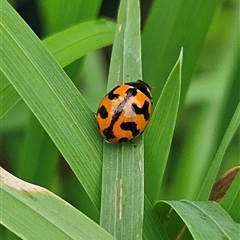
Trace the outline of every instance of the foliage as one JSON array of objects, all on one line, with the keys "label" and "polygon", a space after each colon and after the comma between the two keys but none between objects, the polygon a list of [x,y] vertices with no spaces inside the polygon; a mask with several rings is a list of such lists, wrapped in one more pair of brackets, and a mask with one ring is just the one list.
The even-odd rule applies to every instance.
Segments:
[{"label": "foliage", "polygon": [[[179,1],[155,0],[149,10],[142,34],[142,47],[140,32],[140,9],[138,0],[122,0],[119,7],[117,22],[106,18],[98,18],[101,1],[95,0],[90,3],[76,0],[71,4],[67,1],[36,1],[46,38],[41,41],[6,0],[0,0],[1,31],[1,163],[1,209],[2,236],[6,239],[42,239],[44,233],[45,238],[76,239],[165,239],[221,239],[237,239],[239,232],[239,201],[240,197],[239,178],[239,129],[240,117],[239,94],[239,50],[237,26],[237,1],[229,0],[222,3],[218,0],[208,1]],[[149,83],[153,90],[154,110],[144,135],[135,140],[136,148],[126,143],[116,145],[104,143],[98,133],[94,117],[98,102],[106,92],[107,64],[103,59],[103,51],[92,52],[114,42],[108,78],[107,89],[111,89],[116,84],[139,78]],[[226,172],[219,183],[228,194],[217,199],[218,203],[207,201],[210,194],[215,181]],[[30,184],[19,179],[36,184]]]}]

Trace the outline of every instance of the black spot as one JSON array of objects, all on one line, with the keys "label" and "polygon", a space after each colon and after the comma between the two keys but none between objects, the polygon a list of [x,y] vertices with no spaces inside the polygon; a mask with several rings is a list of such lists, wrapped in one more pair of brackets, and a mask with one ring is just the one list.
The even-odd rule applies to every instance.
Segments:
[{"label": "black spot", "polygon": [[134,82],[124,83],[127,85],[133,86],[134,88],[139,90],[144,94],[150,99],[152,99],[151,92],[150,94],[151,88],[148,84],[141,80],[136,81],[138,82]]},{"label": "black spot", "polygon": [[122,142],[127,142],[129,140],[125,137],[122,138],[118,140],[120,141],[117,141],[121,143]]},{"label": "black spot", "polygon": [[120,124],[120,126],[122,130],[126,130],[126,131],[128,130],[132,132],[132,136],[134,137],[138,135],[139,133],[139,129],[138,131],[137,126],[135,122],[124,122]]},{"label": "black spot", "polygon": [[118,87],[119,89],[119,85],[117,86],[110,91],[107,95],[108,95],[109,100],[117,99],[119,96],[119,94],[114,94],[114,92]]},{"label": "black spot", "polygon": [[125,97],[122,101],[117,107],[115,110],[115,112],[113,116],[113,119],[115,114],[120,114],[123,110],[125,106],[129,99],[130,98],[133,96],[135,96],[137,94],[137,90],[133,88],[131,88],[127,90],[125,94],[127,95]]},{"label": "black spot", "polygon": [[140,108],[134,103],[132,104],[133,110],[137,115],[139,115],[143,114],[146,121],[149,120],[150,115],[149,114],[149,109],[148,111],[149,107],[149,102],[147,101],[145,101],[143,106]]},{"label": "black spot", "polygon": [[110,123],[109,127],[103,130],[103,133],[107,140],[112,139],[117,137],[113,134],[113,127],[117,120],[119,119],[121,112],[117,112],[113,114],[111,123]]},{"label": "black spot", "polygon": [[137,89],[135,88],[130,88],[126,91],[127,97],[126,95],[126,99],[127,101],[130,97],[138,95],[137,94]]},{"label": "black spot", "polygon": [[110,126],[112,125],[112,127],[115,123],[115,121],[116,123],[119,118],[122,112],[122,110],[120,111],[115,111],[112,117],[112,120]]},{"label": "black spot", "polygon": [[96,113],[100,114],[100,115],[102,119],[106,119],[108,117],[108,113],[105,107],[105,106],[102,105],[98,110],[98,112]]},{"label": "black spot", "polygon": [[103,133],[107,140],[115,138],[115,134],[114,136],[112,129],[110,129],[109,127],[105,129],[104,128]]}]

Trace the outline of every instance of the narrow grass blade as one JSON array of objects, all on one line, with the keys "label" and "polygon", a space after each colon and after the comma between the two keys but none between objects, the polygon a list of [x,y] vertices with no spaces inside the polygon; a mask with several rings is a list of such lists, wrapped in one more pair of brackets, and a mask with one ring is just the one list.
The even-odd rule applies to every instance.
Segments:
[{"label": "narrow grass blade", "polygon": [[21,100],[21,97],[19,95],[9,82],[5,76],[1,71],[0,73],[0,100],[1,98],[0,105],[0,119],[14,106]]},{"label": "narrow grass blade", "polygon": [[46,189],[40,187],[21,180],[13,176],[2,168],[0,168],[0,173],[1,187],[0,191],[1,195],[1,208],[0,206],[1,223],[15,233],[15,234],[24,239],[70,239],[86,239],[113,240],[114,238],[97,224],[66,202]]},{"label": "narrow grass blade", "polygon": [[80,23],[74,26],[53,35],[43,40],[44,44],[54,56],[57,61],[58,61],[63,68],[78,59],[97,49],[107,46],[113,43],[115,28],[116,30],[116,24],[109,20],[105,19],[101,19],[99,20],[93,20]]},{"label": "narrow grass blade", "polygon": [[[112,21],[104,19],[99,20],[93,20],[80,23],[76,25],[65,30],[55,34],[43,40],[44,44],[62,67],[65,67],[76,60],[86,55],[90,52],[95,50],[106,46],[112,44],[116,25]],[[3,99],[0,106],[0,108],[2,104],[2,109],[0,117],[3,117],[21,98],[12,85],[7,81],[7,85],[3,90],[2,87],[0,93]]]},{"label": "narrow grass blade", "polygon": [[156,105],[147,130],[145,138],[146,142],[145,160],[145,191],[150,201],[153,203],[156,201],[159,195],[161,184],[165,170],[170,149],[173,134],[174,130],[180,101],[181,83],[181,75],[183,52],[181,51],[179,58],[172,71],[168,79],[160,97]]},{"label": "narrow grass blade", "polygon": [[[228,115],[229,108],[225,107],[228,100],[233,84],[235,80],[233,75],[239,65],[238,60],[238,48],[239,50],[238,39],[236,29],[238,24],[237,17],[237,12],[235,8],[232,8],[232,16],[227,23],[224,33],[224,38],[220,39],[215,43],[218,47],[217,56],[214,56],[215,62],[208,74],[201,74],[195,83],[206,82],[210,83],[205,90],[208,97],[199,105],[191,105],[191,107],[196,109],[196,113],[192,115],[191,122],[186,117],[185,122],[188,126],[188,131],[184,137],[184,141],[179,152],[177,157],[178,165],[174,170],[171,181],[172,185],[169,197],[174,198],[196,199],[205,177],[224,134],[221,128],[226,115]],[[202,86],[198,84],[193,84],[194,88],[189,88],[189,94],[194,95],[198,92],[203,90],[198,89]],[[236,109],[236,107],[239,101],[239,98],[234,104]],[[223,129],[227,129],[227,122],[224,122],[225,125]],[[219,34],[223,34],[223,30],[219,30]],[[230,121],[231,117],[227,120]],[[181,184],[179,187],[179,181]],[[236,93],[237,98],[238,93]]]},{"label": "narrow grass blade", "polygon": [[70,80],[61,68],[55,61],[40,41],[10,6],[6,1],[2,1],[0,12],[2,16],[1,28],[3,48],[1,50],[3,73],[15,88],[27,104],[52,139],[71,167],[88,194],[95,205],[99,208],[100,204],[101,160],[102,151],[100,138],[97,133],[97,129],[93,114],[84,100]]},{"label": "narrow grass blade", "polygon": [[198,195],[198,200],[207,200],[209,196],[210,192],[215,180],[220,167],[223,160],[224,155],[228,146],[240,124],[240,104],[238,104],[238,106],[234,114],[226,132],[224,136],[217,152],[212,162],[205,179],[202,185],[202,187]]},{"label": "narrow grass blade", "polygon": [[32,113],[26,128],[26,134],[20,150],[18,155],[16,159],[16,175],[21,178],[27,181],[32,182],[44,187],[48,188],[52,186],[52,180],[56,177],[54,173],[56,172],[58,162],[60,153],[52,141],[46,133],[42,128],[38,121]]},{"label": "narrow grass blade", "polygon": [[162,224],[159,220],[154,208],[153,207],[148,199],[146,195],[145,194],[144,205],[144,218],[143,235],[143,239],[146,240],[168,240],[170,239],[167,235],[164,229]]},{"label": "narrow grass blade", "polygon": [[[118,239],[142,239],[143,218],[144,198],[144,166],[143,162],[144,156],[142,141],[142,136],[135,140],[136,147],[135,148],[128,143],[118,144],[110,144],[104,143],[103,148],[103,168],[102,191],[102,198],[100,224],[108,231]],[[141,62],[140,17],[140,10],[138,0],[122,0],[120,4],[118,19],[118,25],[114,43],[109,76],[108,89],[112,88],[117,84],[129,81],[135,81],[141,77]]]},{"label": "narrow grass blade", "polygon": [[[171,218],[172,213],[172,209],[179,215],[182,220],[186,225],[191,234],[194,239],[202,240],[209,239],[238,239],[240,232],[240,225],[233,221],[229,215],[224,210],[220,205],[214,202],[206,201],[185,201],[164,201],[158,202],[155,206],[156,210],[163,221],[163,216],[161,216],[162,211],[167,206],[163,206],[167,204],[171,207],[167,213],[165,210],[165,221],[169,223],[169,218]],[[173,231],[171,223],[165,228],[169,228],[169,231]],[[177,237],[176,235],[174,239]]]},{"label": "narrow grass blade", "polygon": [[[100,49],[99,51],[95,51],[87,55],[84,60],[84,65],[81,72],[81,76],[80,85],[81,93],[85,99],[88,103],[92,111],[95,112],[98,106],[100,99],[105,95],[106,91],[106,87],[107,83],[106,80],[108,76],[108,72],[106,68],[107,63],[102,51]],[[93,92],[95,94],[90,95],[89,92]],[[81,85],[85,86],[83,87],[85,88],[81,88]],[[98,91],[95,90],[97,89]]]},{"label": "narrow grass blade", "polygon": [[240,223],[240,213],[239,215],[240,209],[240,184],[239,186],[240,180],[240,172],[238,172],[231,185],[226,194],[220,202],[220,204],[229,214],[236,222]]},{"label": "narrow grass blade", "polygon": [[87,19],[92,19],[96,18],[99,12],[103,0],[91,0],[91,4],[87,1],[72,0],[70,5],[69,1],[63,0],[52,0],[50,1],[36,1],[38,8],[43,20],[44,30],[45,34],[51,34],[58,31],[65,29],[71,25],[79,21],[84,21]]},{"label": "narrow grass blade", "polygon": [[143,74],[144,79],[150,81],[152,86],[157,86],[158,88],[153,89],[153,98],[154,100],[158,99],[165,83],[178,56],[180,47],[184,47],[184,55],[183,76],[181,100],[184,100],[190,81],[195,69],[207,33],[216,8],[218,7],[221,1],[217,0],[188,1],[184,0],[173,1],[163,0],[155,0],[153,4],[147,21],[144,28],[142,40],[143,50]]}]

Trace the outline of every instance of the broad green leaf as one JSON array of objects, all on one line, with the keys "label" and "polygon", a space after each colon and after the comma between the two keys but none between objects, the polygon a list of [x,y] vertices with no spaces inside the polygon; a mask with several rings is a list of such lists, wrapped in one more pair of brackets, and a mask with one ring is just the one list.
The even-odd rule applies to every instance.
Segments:
[{"label": "broad green leaf", "polygon": [[170,74],[172,67],[175,63],[179,54],[179,50],[182,46],[184,49],[184,58],[182,82],[182,93],[181,100],[184,100],[192,76],[202,48],[205,38],[216,8],[218,7],[221,1],[217,0],[210,1],[206,0],[198,1],[190,0],[177,0],[173,1],[165,0],[155,0],[151,8],[143,33],[142,41],[143,49],[143,76],[146,81],[150,81],[152,86],[158,86],[153,91],[153,98],[154,100],[158,99],[169,74]]},{"label": "broad green leaf", "polygon": [[[142,239],[143,218],[144,198],[144,154],[141,136],[134,143],[138,146],[134,147],[128,143],[116,144],[108,144],[104,142],[103,149],[103,169],[101,215],[100,220],[101,225],[114,236],[118,239]],[[120,83],[141,79],[141,50],[140,27],[140,9],[138,0],[122,0],[120,4],[118,16],[118,25],[115,37],[111,61],[108,85],[108,90]]]},{"label": "broad green leaf", "polygon": [[67,76],[46,49],[41,42],[10,6],[6,1],[2,1],[0,12],[2,16],[1,28],[3,49],[1,47],[2,65],[2,70],[4,74],[18,92],[45,129],[69,164],[90,197],[95,206],[100,207],[101,158],[102,152],[100,138],[97,133],[97,129],[94,117],[91,111],[83,98]]},{"label": "broad green leaf", "polygon": [[172,71],[168,79],[160,97],[156,105],[152,116],[149,123],[145,138],[146,142],[145,159],[146,157],[145,166],[145,185],[146,189],[145,191],[150,201],[153,203],[158,199],[161,185],[167,162],[176,121],[180,99],[181,85],[181,75],[183,52],[181,51],[179,58]]},{"label": "broad green leaf", "polygon": [[[43,40],[44,44],[53,55],[58,62],[62,67],[65,67],[76,60],[99,48],[112,44],[116,25],[112,21],[104,19],[99,20],[93,20],[80,23],[76,25],[65,30],[55,34]],[[7,84],[3,84],[1,92],[2,97],[3,101],[1,102],[3,109],[1,112],[1,118],[8,111],[21,99],[18,93],[14,89],[14,88],[9,82],[5,80]]]},{"label": "broad green leaf", "polygon": [[[211,239],[229,239],[233,240],[238,239],[240,232],[240,225],[233,221],[229,215],[224,210],[220,205],[214,202],[206,201],[191,201],[184,200],[180,201],[165,201],[159,202],[155,204],[155,208],[160,217],[162,221],[168,222],[171,217],[173,210],[177,213],[185,224],[192,235],[194,239],[202,240]],[[162,215],[163,211],[166,207],[166,203],[170,207],[167,212],[165,210],[164,213],[166,215]],[[169,228],[170,232],[173,229],[172,225],[167,225],[166,228]]]},{"label": "broad green leaf", "polygon": [[240,124],[240,104],[238,104],[238,106],[231,121],[227,130],[224,136],[217,152],[213,160],[206,176],[204,182],[200,191],[198,195],[198,200],[207,200],[210,194],[211,189],[213,185],[220,167],[223,160],[224,155],[228,146]]},{"label": "broad green leaf", "polygon": [[1,224],[13,231],[15,234],[24,239],[80,239],[100,239],[98,240],[116,239],[90,219],[59,197],[44,188],[23,181],[13,176],[2,168],[0,168],[1,187],[0,191],[1,195],[1,205],[0,210],[1,220]]}]

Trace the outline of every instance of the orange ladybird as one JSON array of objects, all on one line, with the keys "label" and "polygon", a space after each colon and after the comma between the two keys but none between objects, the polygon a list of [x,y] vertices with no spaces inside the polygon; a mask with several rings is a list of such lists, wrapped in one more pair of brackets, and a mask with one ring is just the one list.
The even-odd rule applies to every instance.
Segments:
[{"label": "orange ladybird", "polygon": [[136,82],[131,82],[122,84],[117,86],[110,91],[102,100],[99,105],[96,115],[96,119],[101,136],[108,142],[115,143],[127,141],[131,143],[133,139],[142,134],[144,130],[148,123],[151,114],[152,106],[152,102],[151,87],[143,81],[139,80]]}]

